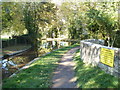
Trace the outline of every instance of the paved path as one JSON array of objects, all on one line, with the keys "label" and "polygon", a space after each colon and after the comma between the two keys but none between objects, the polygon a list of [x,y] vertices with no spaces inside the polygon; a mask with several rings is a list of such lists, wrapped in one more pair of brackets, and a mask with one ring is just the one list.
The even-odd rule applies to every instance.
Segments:
[{"label": "paved path", "polygon": [[75,47],[77,48],[74,48],[68,51],[62,58],[60,62],[58,67],[54,73],[54,75],[52,79],[53,84],[52,87],[53,88],[76,88],[76,82],[74,81],[76,81],[74,69],[75,63],[71,60],[73,60],[74,53],[75,53],[78,48],[79,50],[79,47]]}]

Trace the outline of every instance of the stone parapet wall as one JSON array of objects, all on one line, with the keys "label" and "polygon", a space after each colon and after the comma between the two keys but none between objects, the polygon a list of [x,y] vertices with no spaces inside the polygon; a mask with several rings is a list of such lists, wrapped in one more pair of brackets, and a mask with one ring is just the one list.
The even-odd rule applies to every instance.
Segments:
[{"label": "stone parapet wall", "polygon": [[[110,75],[119,76],[120,78],[120,71],[119,73],[120,65],[120,48],[113,48],[105,46],[103,46],[104,44],[104,40],[86,39],[88,40],[82,40],[80,43],[80,54],[81,58],[85,64],[91,64],[93,66],[97,66],[99,67],[107,73],[112,74]],[[114,50],[115,54],[114,55],[114,65],[115,66],[111,67],[100,62],[100,57],[101,51],[100,53],[101,48],[105,48]]]}]

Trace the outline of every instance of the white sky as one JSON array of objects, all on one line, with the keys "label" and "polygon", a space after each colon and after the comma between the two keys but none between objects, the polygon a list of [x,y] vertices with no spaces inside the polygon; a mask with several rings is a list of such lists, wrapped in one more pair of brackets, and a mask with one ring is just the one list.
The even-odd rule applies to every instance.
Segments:
[{"label": "white sky", "polygon": [[57,4],[61,4],[63,2],[116,2],[120,1],[120,0],[50,0],[53,2]]},{"label": "white sky", "polygon": [[63,1],[63,0],[53,0],[50,2],[56,3],[54,4],[61,5]]},{"label": "white sky", "polygon": [[100,2],[116,2],[120,1],[120,0],[0,0],[0,1],[5,2],[37,2],[44,1],[42,2],[51,1],[59,5],[63,2],[67,2],[65,1],[70,2],[97,2],[95,1]]}]

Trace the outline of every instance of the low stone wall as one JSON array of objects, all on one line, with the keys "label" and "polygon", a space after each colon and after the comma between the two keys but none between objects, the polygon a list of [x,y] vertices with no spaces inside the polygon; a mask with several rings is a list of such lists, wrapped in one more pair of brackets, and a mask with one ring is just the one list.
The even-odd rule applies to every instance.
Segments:
[{"label": "low stone wall", "polygon": [[[102,40],[89,39],[87,40],[82,40],[80,43],[80,53],[81,59],[82,59],[84,63],[94,65],[92,66],[97,66],[99,67],[107,73],[111,74],[112,75],[120,77],[120,71],[119,73],[120,67],[120,48],[113,48],[105,46],[102,45],[104,45],[104,41]],[[114,65],[115,66],[111,67],[100,62],[100,54],[101,54],[100,50],[101,48],[105,48],[114,50],[115,51],[114,58]]]}]

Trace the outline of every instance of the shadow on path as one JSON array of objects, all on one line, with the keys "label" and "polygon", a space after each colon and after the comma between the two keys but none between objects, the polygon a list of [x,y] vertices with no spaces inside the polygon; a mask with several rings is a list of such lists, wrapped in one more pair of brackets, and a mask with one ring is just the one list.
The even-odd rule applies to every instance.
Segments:
[{"label": "shadow on path", "polygon": [[75,74],[74,70],[75,62],[71,61],[73,60],[73,57],[77,49],[79,49],[79,47],[75,47],[77,48],[74,48],[70,50],[65,54],[64,55],[61,60],[58,67],[54,73],[54,75],[52,79],[53,84],[52,87],[53,88],[76,88],[76,84],[75,80],[76,82]]}]

